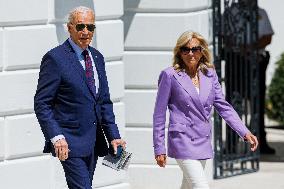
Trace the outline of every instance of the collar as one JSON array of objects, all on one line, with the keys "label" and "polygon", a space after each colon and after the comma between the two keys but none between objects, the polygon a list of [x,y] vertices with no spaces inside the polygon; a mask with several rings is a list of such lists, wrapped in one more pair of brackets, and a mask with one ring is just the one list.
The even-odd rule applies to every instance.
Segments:
[{"label": "collar", "polygon": [[[74,50],[76,54],[79,59],[82,58],[82,52],[85,50],[83,49],[76,44],[71,38],[68,38],[68,40],[70,44]],[[90,52],[89,47],[86,49],[89,53],[90,55]]]}]

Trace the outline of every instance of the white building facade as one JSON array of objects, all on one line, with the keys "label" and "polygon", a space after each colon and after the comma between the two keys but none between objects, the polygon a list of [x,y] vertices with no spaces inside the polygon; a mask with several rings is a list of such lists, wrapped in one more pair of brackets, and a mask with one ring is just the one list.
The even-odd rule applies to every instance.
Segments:
[{"label": "white building facade", "polygon": [[[212,19],[211,0],[54,0],[0,0],[0,141],[0,189],[63,189],[67,188],[62,168],[58,160],[47,154],[42,153],[44,139],[33,110],[33,98],[35,93],[41,59],[48,50],[64,42],[68,37],[65,24],[67,14],[72,8],[82,5],[95,9],[97,27],[93,45],[105,56],[107,73],[110,87],[111,98],[113,102],[117,122],[121,133],[127,142],[128,150],[133,152],[133,158],[128,172],[117,172],[101,165],[101,159],[99,159],[94,178],[94,188],[109,189],[178,189],[181,181],[181,173],[174,160],[170,159],[165,169],[159,168],[155,163],[152,144],[152,117],[157,88],[157,79],[161,70],[171,65],[173,48],[179,35],[186,30],[192,30],[201,33],[212,44]],[[208,162],[208,177],[212,178],[212,163]],[[279,28],[272,24],[276,33],[283,30],[284,24]],[[274,6],[263,1],[269,8]],[[275,18],[279,22],[283,22],[283,19]],[[272,56],[277,57],[279,53]]]},{"label": "white building facade", "polygon": [[[149,0],[125,0],[123,17],[125,38],[124,41],[124,54],[123,58],[125,74],[125,93],[126,137],[129,148],[134,154],[131,166],[129,170],[130,184],[132,188],[139,189],[178,189],[182,178],[182,174],[174,159],[169,159],[168,164],[165,169],[159,168],[156,164],[153,153],[152,130],[152,118],[157,90],[157,83],[158,77],[161,71],[172,64],[172,51],[176,43],[177,38],[186,30],[191,30],[199,32],[207,39],[212,42],[212,19],[211,2],[208,0],[157,0],[153,1]],[[211,161],[207,164],[211,167]]]}]

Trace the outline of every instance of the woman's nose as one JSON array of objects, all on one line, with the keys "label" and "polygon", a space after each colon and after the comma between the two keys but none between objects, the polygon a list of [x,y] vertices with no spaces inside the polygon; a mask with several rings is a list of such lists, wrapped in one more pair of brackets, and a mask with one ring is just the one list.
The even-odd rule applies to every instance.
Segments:
[{"label": "woman's nose", "polygon": [[188,54],[191,56],[193,56],[193,53],[191,49]]}]

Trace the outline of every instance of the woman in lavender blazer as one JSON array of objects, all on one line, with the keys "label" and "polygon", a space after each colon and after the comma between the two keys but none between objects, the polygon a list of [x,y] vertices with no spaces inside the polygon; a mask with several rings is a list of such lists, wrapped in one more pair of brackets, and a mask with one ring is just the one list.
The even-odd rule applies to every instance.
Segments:
[{"label": "woman in lavender blazer", "polygon": [[[158,83],[159,84],[153,118],[153,137],[155,157],[158,165],[162,167],[166,166],[166,154],[171,157],[176,159],[183,172],[183,178],[182,189],[190,188],[195,189],[209,189],[208,183],[204,172],[205,160],[213,157],[213,152],[211,144],[212,129],[211,116],[213,106],[219,114],[238,135],[251,144],[251,150],[255,151],[258,145],[257,139],[247,128],[243,123],[236,112],[229,103],[225,100],[214,66],[211,62],[211,57],[207,42],[200,34],[193,32],[187,31],[180,36],[174,49],[173,66],[167,68],[161,72]],[[167,107],[169,110],[169,118],[167,154],[165,144],[165,131],[166,113]]]}]

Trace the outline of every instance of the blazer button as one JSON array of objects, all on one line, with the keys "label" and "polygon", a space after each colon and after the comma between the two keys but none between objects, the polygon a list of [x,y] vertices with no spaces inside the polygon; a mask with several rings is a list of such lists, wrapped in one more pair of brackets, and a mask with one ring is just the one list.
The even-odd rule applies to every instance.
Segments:
[{"label": "blazer button", "polygon": [[188,107],[191,105],[187,104],[187,108]]},{"label": "blazer button", "polygon": [[207,138],[209,138],[209,135],[206,135]]}]

